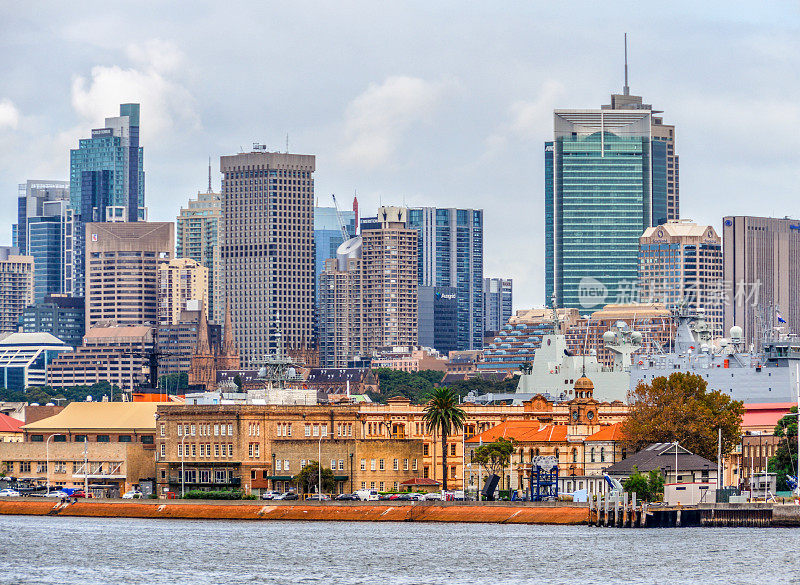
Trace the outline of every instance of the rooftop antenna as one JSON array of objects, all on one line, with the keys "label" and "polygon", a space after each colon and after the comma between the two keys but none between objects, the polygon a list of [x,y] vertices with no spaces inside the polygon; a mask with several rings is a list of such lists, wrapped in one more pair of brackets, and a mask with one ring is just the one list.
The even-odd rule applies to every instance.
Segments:
[{"label": "rooftop antenna", "polygon": [[289,135],[287,132],[286,137],[286,154],[290,153],[289,152]]},{"label": "rooftop antenna", "polygon": [[628,74],[627,48],[627,33],[624,33],[624,82],[623,95],[629,95]]},{"label": "rooftop antenna", "polygon": [[211,158],[209,155],[208,172],[208,193],[212,193],[212,179],[211,162]]}]

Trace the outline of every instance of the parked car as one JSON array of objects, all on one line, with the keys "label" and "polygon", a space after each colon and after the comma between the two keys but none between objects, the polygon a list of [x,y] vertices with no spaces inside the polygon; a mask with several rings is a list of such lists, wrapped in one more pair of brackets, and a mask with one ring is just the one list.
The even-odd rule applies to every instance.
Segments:
[{"label": "parked car", "polygon": [[408,495],[408,499],[412,501],[422,501],[426,498],[424,498],[424,494],[416,493],[411,493],[409,494]]},{"label": "parked car", "polygon": [[363,489],[355,491],[355,495],[362,501],[374,501],[379,500],[379,496],[377,491],[373,489]]},{"label": "parked car", "polygon": [[322,501],[328,501],[331,499],[329,495],[323,494],[312,494],[306,498],[307,500]]},{"label": "parked car", "polygon": [[74,490],[71,495],[71,497],[76,498],[84,498],[91,497],[91,495],[87,496],[87,495],[84,490]]},{"label": "parked car", "polygon": [[276,496],[281,495],[276,492],[270,490],[261,494],[261,499],[264,500],[272,500],[276,498]]},{"label": "parked car", "polygon": [[344,494],[339,494],[335,499],[339,501],[359,501],[360,499],[358,495],[356,494],[342,493]]},{"label": "parked car", "polygon": [[143,495],[141,491],[136,490],[132,490],[123,494],[122,497],[124,499],[139,499],[143,497]]},{"label": "parked car", "polygon": [[300,498],[299,497],[296,493],[292,492],[285,492],[287,493],[280,494],[273,497],[273,500],[297,500]]},{"label": "parked car", "polygon": [[20,497],[20,492],[16,490],[8,488],[0,490],[0,497]]},{"label": "parked car", "polygon": [[429,501],[443,501],[444,498],[440,492],[431,492],[424,495],[424,500]]},{"label": "parked car", "polygon": [[44,494],[45,497],[56,498],[68,498],[69,496],[70,495],[66,492],[61,490],[55,490],[57,491],[52,491]]}]

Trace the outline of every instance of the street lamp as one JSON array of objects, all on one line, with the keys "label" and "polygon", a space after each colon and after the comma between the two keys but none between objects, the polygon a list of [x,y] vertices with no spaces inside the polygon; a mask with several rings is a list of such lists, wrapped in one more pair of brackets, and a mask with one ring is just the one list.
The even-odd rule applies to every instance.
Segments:
[{"label": "street lamp", "polygon": [[46,441],[46,477],[47,493],[50,494],[50,479],[49,458],[49,444],[50,440],[57,436],[66,436],[62,434],[51,434]]},{"label": "street lamp", "polygon": [[318,501],[322,502],[322,476],[321,453],[321,443],[323,436],[322,430],[323,428],[327,429],[327,425],[320,425],[320,435],[318,445]]},{"label": "street lamp", "polygon": [[181,445],[181,497],[183,498],[185,494],[185,474],[184,469],[185,447],[185,440],[190,436],[185,433],[180,443]]}]

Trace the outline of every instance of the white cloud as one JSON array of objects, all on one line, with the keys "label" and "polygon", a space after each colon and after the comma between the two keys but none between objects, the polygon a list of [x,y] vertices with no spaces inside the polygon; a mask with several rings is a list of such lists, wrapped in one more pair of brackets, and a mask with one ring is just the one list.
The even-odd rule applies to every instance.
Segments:
[{"label": "white cloud", "polygon": [[523,140],[528,139],[540,140],[544,137],[552,136],[553,112],[566,93],[564,87],[561,83],[551,80],[543,83],[535,99],[514,101],[508,108],[508,121],[504,124],[486,140],[487,154],[497,154],[505,148],[511,139]]},{"label": "white cloud", "polygon": [[372,84],[348,105],[346,113],[344,132],[347,143],[341,155],[342,159],[347,163],[366,168],[373,168],[391,163],[396,150],[406,133],[415,123],[427,120],[440,104],[447,91],[452,87],[452,83],[444,81],[427,81],[421,78],[401,76],[390,76],[380,85]]},{"label": "white cloud", "polygon": [[184,86],[174,78],[184,60],[180,50],[171,42],[154,39],[139,45],[130,45],[125,52],[135,67],[125,68],[118,66],[93,66],[89,77],[78,76],[73,79],[71,103],[76,112],[92,124],[97,124],[106,117],[114,115],[120,103],[137,102],[142,105],[142,143],[154,140],[177,127],[188,128],[200,127],[194,98]]},{"label": "white cloud", "polygon": [[18,110],[12,101],[7,98],[0,100],[0,128],[5,128],[16,129],[19,123],[20,115]]}]

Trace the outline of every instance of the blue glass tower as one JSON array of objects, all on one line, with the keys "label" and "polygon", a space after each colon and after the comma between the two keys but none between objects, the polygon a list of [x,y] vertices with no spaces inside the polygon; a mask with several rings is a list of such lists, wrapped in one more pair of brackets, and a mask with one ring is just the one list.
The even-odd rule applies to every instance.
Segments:
[{"label": "blue glass tower", "polygon": [[408,227],[418,229],[418,277],[420,286],[455,287],[457,299],[457,350],[481,349],[483,345],[484,316],[483,297],[483,210],[423,207],[408,210]]},{"label": "blue glass tower", "polygon": [[84,296],[83,255],[86,246],[83,240],[85,223],[100,222],[136,221],[145,219],[143,149],[139,144],[140,104],[120,104],[120,113],[119,117],[105,118],[105,127],[92,130],[91,138],[81,139],[78,148],[71,150],[70,165],[70,194],[72,206],[76,213],[76,243],[74,259],[75,282],[73,296]]},{"label": "blue glass tower", "polygon": [[[319,278],[324,266],[325,260],[335,258],[337,249],[344,241],[338,221],[335,207],[314,207],[314,233],[315,255],[315,297],[317,305],[319,304]],[[351,237],[355,237],[355,211],[342,211],[341,214],[347,230]]]},{"label": "blue glass tower", "polygon": [[652,110],[630,106],[626,109],[574,110],[555,110],[554,140],[545,144],[545,160],[546,278],[545,293],[548,304],[553,293],[558,306],[583,310],[598,309],[608,303],[633,301],[638,275],[638,241],[645,229],[667,221],[667,143],[654,136]]}]

